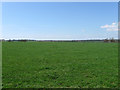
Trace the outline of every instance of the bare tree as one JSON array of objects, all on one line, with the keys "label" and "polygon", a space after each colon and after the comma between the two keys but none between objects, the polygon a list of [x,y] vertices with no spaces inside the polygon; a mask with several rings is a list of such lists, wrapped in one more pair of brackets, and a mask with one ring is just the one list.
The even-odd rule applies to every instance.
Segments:
[{"label": "bare tree", "polygon": [[103,41],[105,42],[109,42],[108,38]]}]

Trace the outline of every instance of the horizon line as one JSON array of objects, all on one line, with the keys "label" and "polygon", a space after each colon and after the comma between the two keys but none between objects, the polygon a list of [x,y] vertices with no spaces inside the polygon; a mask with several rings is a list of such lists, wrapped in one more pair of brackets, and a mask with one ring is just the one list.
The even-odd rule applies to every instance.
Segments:
[{"label": "horizon line", "polygon": [[74,40],[99,40],[112,39],[118,40],[120,38],[106,38],[96,39],[29,39],[23,38],[25,39],[20,38],[22,39],[0,39],[1,40],[32,40],[41,41],[50,40],[48,41],[52,40],[56,41],[57,40],[57,41],[62,40],[62,41],[69,40],[67,41]]}]

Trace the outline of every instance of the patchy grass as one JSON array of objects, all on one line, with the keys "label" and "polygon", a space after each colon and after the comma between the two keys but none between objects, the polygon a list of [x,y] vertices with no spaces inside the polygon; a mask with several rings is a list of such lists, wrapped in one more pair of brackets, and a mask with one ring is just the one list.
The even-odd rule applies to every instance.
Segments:
[{"label": "patchy grass", "polygon": [[3,69],[2,67],[3,73],[3,88],[45,88],[43,87],[50,88],[48,87],[59,88],[65,87],[72,88],[109,88],[107,87],[113,88],[118,86],[118,44],[116,43],[105,43],[95,42],[97,43],[89,42],[82,43],[80,42],[3,42]]}]

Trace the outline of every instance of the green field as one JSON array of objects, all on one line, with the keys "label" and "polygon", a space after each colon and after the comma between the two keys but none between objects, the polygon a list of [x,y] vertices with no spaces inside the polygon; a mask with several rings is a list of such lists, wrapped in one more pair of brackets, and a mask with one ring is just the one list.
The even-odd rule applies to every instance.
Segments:
[{"label": "green field", "polygon": [[3,49],[2,53],[3,63],[2,69],[3,77],[2,76],[3,82],[3,88],[44,88],[42,87],[51,88],[49,87],[58,88],[64,88],[62,87],[71,88],[106,88],[110,87],[111,88],[118,87],[118,44],[116,43],[91,42],[39,42],[3,42],[2,49]]}]

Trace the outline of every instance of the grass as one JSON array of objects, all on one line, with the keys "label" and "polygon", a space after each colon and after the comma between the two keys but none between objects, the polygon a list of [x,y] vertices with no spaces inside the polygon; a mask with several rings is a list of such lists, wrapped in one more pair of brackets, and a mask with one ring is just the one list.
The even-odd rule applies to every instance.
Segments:
[{"label": "grass", "polygon": [[3,78],[3,88],[51,88],[49,87],[58,88],[109,88],[114,88],[118,87],[118,44],[116,43],[86,42],[82,43],[83,42],[3,42],[3,52],[2,50],[3,56],[3,64],[2,69],[3,75],[2,80]]}]

